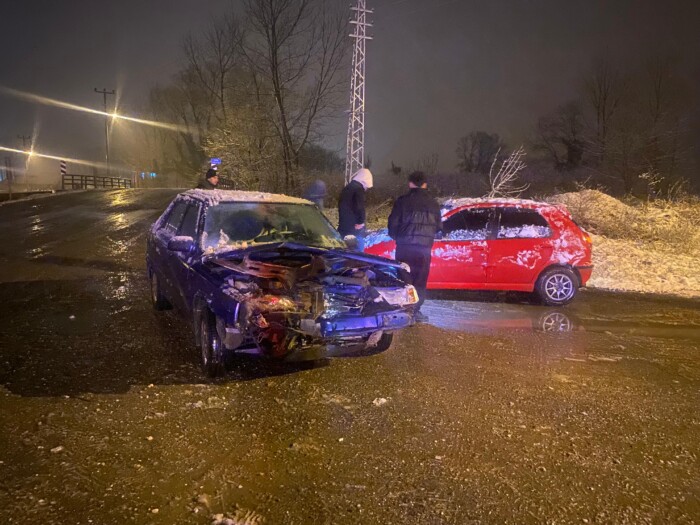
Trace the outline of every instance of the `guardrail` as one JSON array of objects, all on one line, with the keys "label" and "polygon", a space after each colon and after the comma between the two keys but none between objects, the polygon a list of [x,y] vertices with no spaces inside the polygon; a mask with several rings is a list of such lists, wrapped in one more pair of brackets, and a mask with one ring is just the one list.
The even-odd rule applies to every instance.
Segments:
[{"label": "guardrail", "polygon": [[76,175],[66,174],[62,176],[62,190],[109,188],[133,188],[133,180],[116,177],[89,175]]},{"label": "guardrail", "polygon": [[233,180],[219,176],[219,183],[217,184],[217,188],[220,189],[231,190],[235,189]]}]

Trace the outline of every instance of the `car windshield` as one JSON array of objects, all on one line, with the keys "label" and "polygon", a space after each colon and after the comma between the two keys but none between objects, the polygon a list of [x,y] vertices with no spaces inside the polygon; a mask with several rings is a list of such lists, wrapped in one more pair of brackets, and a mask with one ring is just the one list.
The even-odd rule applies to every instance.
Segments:
[{"label": "car windshield", "polygon": [[315,206],[301,204],[246,202],[223,202],[207,209],[201,242],[203,251],[210,253],[245,248],[258,244],[288,241],[326,248],[342,248],[346,246],[339,234]]}]

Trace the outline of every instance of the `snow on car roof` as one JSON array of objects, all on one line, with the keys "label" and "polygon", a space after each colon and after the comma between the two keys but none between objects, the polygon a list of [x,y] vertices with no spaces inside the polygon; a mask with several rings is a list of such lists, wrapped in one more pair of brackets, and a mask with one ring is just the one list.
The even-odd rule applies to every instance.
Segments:
[{"label": "snow on car roof", "polygon": [[553,208],[558,207],[557,205],[550,203],[525,199],[507,198],[450,198],[441,203],[441,208],[448,210],[455,208],[469,205],[482,204],[503,205],[512,206],[548,208]]},{"label": "snow on car roof", "polygon": [[192,189],[180,194],[182,196],[198,200],[203,202],[210,206],[215,206],[222,202],[256,202],[277,203],[300,204],[308,204],[313,205],[313,203],[305,199],[278,194],[250,191],[228,190],[216,190]]}]

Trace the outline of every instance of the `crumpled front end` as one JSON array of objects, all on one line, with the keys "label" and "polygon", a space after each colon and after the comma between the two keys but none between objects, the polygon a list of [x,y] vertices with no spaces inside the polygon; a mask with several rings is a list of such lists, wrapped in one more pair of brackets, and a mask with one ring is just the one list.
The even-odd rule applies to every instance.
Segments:
[{"label": "crumpled front end", "polygon": [[240,258],[218,259],[212,262],[231,271],[221,290],[236,303],[235,326],[226,326],[227,333],[234,331],[241,336],[224,342],[228,348],[254,348],[267,355],[280,357],[305,348],[323,345],[373,344],[381,335],[409,326],[413,323],[413,306],[418,300],[417,291],[401,279],[403,270],[395,264],[386,264],[380,260],[359,260],[345,256],[341,253],[299,249],[277,250],[251,252]]}]

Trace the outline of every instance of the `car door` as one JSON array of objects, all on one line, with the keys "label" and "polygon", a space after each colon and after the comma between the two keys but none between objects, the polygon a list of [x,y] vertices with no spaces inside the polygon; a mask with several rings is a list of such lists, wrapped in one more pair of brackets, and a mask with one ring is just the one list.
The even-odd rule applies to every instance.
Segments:
[{"label": "car door", "polygon": [[168,243],[177,234],[185,212],[187,208],[187,202],[182,200],[177,200],[174,204],[169,213],[167,218],[160,228],[154,232],[154,236],[152,237],[155,256],[153,262],[153,270],[156,274],[161,289],[167,298],[172,302],[177,300],[178,295],[172,261],[173,253],[168,250]]},{"label": "car door", "polygon": [[[173,286],[174,290],[172,300],[180,311],[189,313],[192,301],[192,290],[193,284],[191,263],[192,265],[192,253],[171,251],[168,262],[173,280]],[[177,231],[177,236],[182,237],[191,237],[195,242],[198,238],[198,232],[201,207],[199,203],[195,202],[189,202],[185,208],[182,219]]]},{"label": "car door", "polygon": [[490,242],[487,278],[490,287],[497,289],[529,291],[540,272],[550,259],[552,252],[552,230],[545,218],[534,208],[501,207],[497,209],[497,226],[494,237]]},{"label": "car door", "polygon": [[428,288],[454,288],[458,289],[483,288],[486,281],[487,249],[487,242],[489,237],[492,211],[489,207],[459,209],[452,213],[443,220],[443,228],[441,236],[435,241],[432,250],[431,267],[428,284]]}]

